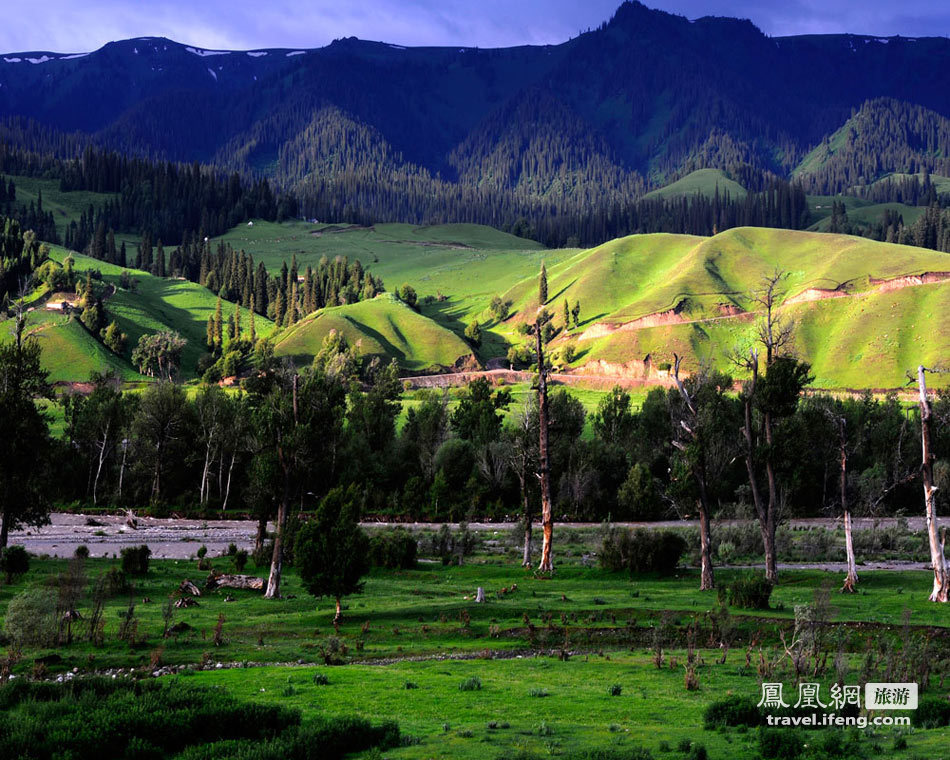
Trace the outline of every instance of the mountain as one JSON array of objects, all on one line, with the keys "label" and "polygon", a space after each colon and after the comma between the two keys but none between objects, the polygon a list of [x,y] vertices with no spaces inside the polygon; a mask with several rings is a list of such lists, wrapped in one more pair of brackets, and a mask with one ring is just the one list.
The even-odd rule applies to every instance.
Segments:
[{"label": "mountain", "polygon": [[[521,214],[586,215],[591,209],[618,206],[698,169],[718,169],[749,191],[761,190],[770,177],[795,175],[818,192],[840,192],[853,175],[868,180],[868,150],[883,143],[896,146],[893,127],[909,114],[917,126],[906,147],[883,153],[877,173],[918,171],[907,150],[935,155],[927,135],[943,135],[950,112],[950,45],[949,39],[823,35],[770,38],[747,20],[707,17],[692,20],[625,1],[606,24],[561,44],[496,49],[399,46],[345,37],[319,49],[207,50],[156,37],[114,42],[86,55],[37,52],[0,54],[0,136],[8,144],[75,154],[86,143],[130,154],[211,164],[220,168],[272,178],[283,188],[297,191],[308,214],[359,221],[483,221],[465,212],[478,202],[509,224]],[[842,140],[855,148],[851,153],[835,150]]]}]

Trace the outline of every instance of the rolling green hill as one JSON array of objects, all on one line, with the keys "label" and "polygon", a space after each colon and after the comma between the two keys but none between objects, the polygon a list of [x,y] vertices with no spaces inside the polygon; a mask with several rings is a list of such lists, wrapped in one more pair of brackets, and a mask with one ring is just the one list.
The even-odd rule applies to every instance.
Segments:
[{"label": "rolling green hill", "polygon": [[288,222],[277,224],[255,220],[253,225],[240,225],[216,240],[228,241],[234,248],[244,250],[274,272],[295,256],[301,270],[325,257],[345,256],[359,261],[384,281],[387,290],[394,291],[404,283],[411,284],[421,297],[442,295],[447,299],[434,306],[422,305],[424,313],[453,328],[482,315],[493,295],[504,293],[512,284],[537,272],[542,261],[551,264],[569,257],[577,251],[569,249],[548,250],[535,241],[517,237],[483,225],[463,224],[416,226],[405,224],[380,224],[369,227]]},{"label": "rolling green hill", "polygon": [[739,183],[727,177],[724,172],[718,169],[700,169],[690,173],[666,186],[652,191],[643,197],[648,198],[674,198],[699,194],[712,197],[718,187],[720,195],[727,193],[733,198],[744,198],[747,193],[746,189]]},{"label": "rolling green hill", "polygon": [[109,194],[84,191],[60,192],[60,180],[10,175],[6,179],[12,179],[16,187],[16,203],[28,206],[31,202],[37,204],[42,194],[43,210],[52,212],[56,223],[57,231],[61,238],[70,222],[79,220],[80,215],[92,206],[97,208],[114,197]]},{"label": "rolling green hill", "polygon": [[[707,239],[672,234],[623,237],[579,254],[549,270],[549,300],[559,327],[562,299],[581,302],[581,327],[569,333],[577,340],[576,368],[597,359],[616,364],[642,362],[649,355],[656,364],[670,360],[674,351],[685,354],[692,367],[701,359],[730,370],[729,353],[753,340],[757,308],[750,295],[776,267],[788,272],[783,310],[798,323],[797,344],[803,358],[813,363],[818,382],[827,387],[898,387],[904,383],[904,372],[922,362],[936,362],[950,353],[950,283],[943,282],[880,289],[880,281],[927,273],[950,273],[950,255],[918,248],[880,243],[857,237],[755,228],[738,228]],[[536,282],[533,277],[515,286],[507,294],[520,313],[511,318],[509,327],[538,308]]]},{"label": "rolling green hill", "polygon": [[[111,367],[126,379],[142,379],[130,363],[131,352],[141,335],[168,329],[179,332],[188,342],[183,353],[182,374],[186,379],[194,377],[197,360],[205,351],[205,333],[207,320],[214,312],[217,300],[215,295],[199,285],[182,280],[160,278],[138,270],[129,270],[137,283],[134,292],[121,289],[119,283],[120,267],[74,253],[76,271],[82,273],[89,269],[97,269],[103,274],[103,281],[115,287],[115,291],[105,301],[107,314],[118,322],[121,330],[129,336],[125,356],[119,357],[111,353],[80,324],[61,315],[36,309],[31,316],[31,322],[42,326],[41,335],[44,342],[44,363],[51,372],[53,381],[80,381],[88,379],[90,372]],[[258,336],[265,337],[274,331],[274,324],[270,321],[256,314],[255,325]],[[55,246],[50,257],[61,262],[69,252]],[[224,316],[233,312],[234,304],[224,303]],[[247,312],[243,311],[244,325],[247,330]]]},{"label": "rolling green hill", "polygon": [[352,346],[359,343],[361,355],[396,359],[402,369],[412,371],[437,371],[455,366],[472,355],[472,349],[456,334],[407,306],[390,294],[383,294],[371,300],[323,310],[306,318],[283,332],[276,342],[276,355],[291,357],[298,364],[309,363],[320,349],[325,337],[332,329],[341,332]]}]

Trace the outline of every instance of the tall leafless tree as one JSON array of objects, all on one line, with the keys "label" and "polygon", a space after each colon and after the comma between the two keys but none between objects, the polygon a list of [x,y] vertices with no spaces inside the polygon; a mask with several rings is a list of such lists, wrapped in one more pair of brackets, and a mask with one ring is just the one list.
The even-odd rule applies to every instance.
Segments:
[{"label": "tall leafless tree", "polygon": [[542,528],[543,539],[541,560],[538,568],[540,572],[549,573],[553,572],[552,544],[553,540],[553,517],[550,482],[550,470],[548,444],[549,423],[547,381],[547,368],[545,364],[543,327],[551,318],[549,313],[542,308],[537,313],[534,329],[536,341],[536,353],[539,378],[538,384],[539,442],[538,455],[539,459],[538,476],[540,481]]},{"label": "tall leafless tree", "polygon": [[933,414],[929,400],[926,382],[926,374],[929,370],[921,364],[917,370],[921,422],[922,452],[921,472],[923,484],[926,519],[934,580],[930,601],[946,603],[950,598],[950,576],[944,551],[946,529],[939,530],[936,510],[936,494],[937,488],[934,481],[934,471],[933,467],[935,456],[932,450],[932,440],[933,436],[932,425]]}]

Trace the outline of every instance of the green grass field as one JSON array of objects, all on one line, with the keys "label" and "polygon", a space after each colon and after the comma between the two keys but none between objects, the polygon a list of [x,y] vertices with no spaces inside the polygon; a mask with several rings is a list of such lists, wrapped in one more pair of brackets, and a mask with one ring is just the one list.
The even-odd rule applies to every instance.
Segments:
[{"label": "green grass field", "polygon": [[111,194],[83,191],[61,192],[59,180],[47,179],[14,175],[7,175],[7,179],[12,179],[16,187],[16,203],[29,206],[30,202],[37,203],[41,193],[44,210],[53,213],[58,233],[62,236],[70,222],[79,221],[80,215],[91,207],[98,207],[115,198]]},{"label": "green grass field", "polygon": [[733,200],[745,198],[747,191],[741,184],[728,178],[720,169],[701,169],[692,172],[670,184],[647,193],[644,197],[648,199],[658,198],[667,199],[678,198],[700,194],[712,198],[717,189],[722,197],[727,193]]},{"label": "green grass field", "polygon": [[[177,676],[193,682],[224,687],[234,696],[298,708],[306,715],[359,715],[373,720],[394,719],[413,740],[386,756],[396,758],[496,758],[505,751],[522,750],[544,757],[593,747],[645,747],[661,758],[682,743],[705,744],[711,757],[758,758],[757,731],[702,729],[705,706],[732,694],[758,700],[761,690],[757,664],[759,646],[770,660],[779,655],[778,631],[791,629],[795,605],[811,602],[820,585],[840,578],[816,571],[782,571],[769,611],[730,610],[735,639],[724,665],[707,614],[718,606],[714,594],[698,591],[697,571],[681,569],[675,576],[629,575],[583,566],[576,531],[556,532],[558,569],[554,579],[539,579],[518,566],[518,548],[483,550],[462,567],[421,562],[414,570],[373,570],[362,595],[347,597],[338,637],[347,649],[340,667],[319,666],[333,634],[331,601],[310,598],[291,567],[285,571],[284,600],[266,600],[251,591],[206,592],[192,608],[174,610],[169,624],[187,624],[183,631],[163,639],[162,604],[185,577],[200,583],[205,574],[191,561],[154,560],[147,576],[133,579],[134,591],[115,594],[106,602],[103,645],[86,643],[79,622],[74,643],[49,650],[27,648],[15,670],[27,673],[36,659],[55,652],[61,659],[49,665],[53,673],[71,669],[138,668],[142,674],[162,665],[206,663],[207,670]],[[946,623],[944,610],[926,600],[930,582],[928,572],[863,571],[858,595],[833,595],[828,642],[842,641],[848,659],[847,683],[858,682],[865,652],[898,638],[907,613],[915,634],[932,625],[939,641]],[[878,741],[888,757],[937,757],[946,731],[916,731],[905,735],[907,747],[892,751],[893,729],[858,733],[867,757]],[[0,587],[0,611],[26,587],[43,588],[65,569],[65,560],[35,559],[24,579]],[[689,625],[698,625],[697,689],[684,687],[685,642]],[[140,643],[133,648],[115,638],[122,616],[134,601]],[[653,665],[655,628],[664,626],[663,668]],[[107,559],[89,559],[84,570],[94,578],[115,562]],[[794,693],[793,674],[782,664],[771,677]],[[834,679],[833,668],[815,678],[827,691]],[[475,676],[482,688],[463,692],[458,684]],[[220,646],[210,640],[219,615],[223,615]],[[486,589],[486,604],[473,603],[476,586]],[[737,571],[718,570],[717,581],[727,584]],[[229,558],[213,558],[216,569],[230,570]],[[485,549],[500,539],[485,531]],[[563,648],[574,653],[564,662],[555,655]],[[756,642],[748,664],[745,650],[749,639]],[[326,686],[313,683],[316,672],[328,678]],[[929,694],[943,695],[935,676]],[[76,607],[84,613],[90,602],[85,596]],[[241,663],[273,664],[269,667],[240,667]],[[233,663],[239,667],[218,669],[214,663]]]},{"label": "green grass field", "polygon": [[[160,278],[139,270],[129,270],[137,284],[134,292],[121,289],[119,283],[122,268],[73,252],[76,270],[80,275],[89,269],[98,269],[103,274],[103,281],[115,287],[115,291],[105,302],[107,312],[128,336],[126,351],[122,357],[112,354],[78,322],[58,314],[36,310],[30,320],[41,327],[40,335],[44,345],[44,363],[54,381],[79,381],[88,379],[91,372],[112,368],[126,380],[144,380],[130,364],[131,353],[141,335],[169,329],[179,332],[188,342],[183,353],[181,373],[185,379],[194,377],[197,360],[205,350],[206,322],[215,310],[217,297],[205,288],[185,280]],[[263,338],[273,332],[274,324],[260,315],[255,315],[255,330]],[[50,254],[53,259],[61,262],[70,252],[55,246]],[[224,303],[224,316],[234,312],[234,304]],[[248,312],[243,309],[243,328],[248,329]]]},{"label": "green grass field", "polygon": [[[950,306],[950,290],[942,282],[875,294],[873,281],[928,272],[950,272],[950,255],[913,247],[884,244],[857,237],[755,228],[737,228],[707,239],[680,235],[630,236],[583,252],[549,269],[549,299],[558,325],[563,300],[581,303],[581,328],[570,332],[575,338],[597,323],[619,325],[672,310],[677,312],[640,329],[618,331],[577,341],[576,367],[596,359],[613,363],[640,362],[650,355],[656,364],[671,360],[673,352],[686,354],[688,366],[705,359],[725,369],[731,365],[727,355],[735,348],[748,344],[754,336],[754,320],[742,316],[730,317],[726,309],[755,310],[750,295],[777,267],[788,272],[784,298],[793,299],[813,289],[847,291],[852,297],[795,303],[784,307],[800,326],[796,340],[804,358],[812,363],[823,387],[897,387],[904,384],[904,372],[922,361],[934,361],[947,354],[947,330],[940,325]],[[522,315],[531,315],[538,306],[536,280],[530,277],[506,293]]]},{"label": "green grass field", "polygon": [[384,293],[372,300],[321,310],[282,332],[275,346],[276,355],[292,357],[298,365],[310,363],[321,348],[324,339],[332,329],[342,333],[352,347],[359,344],[360,355],[396,359],[403,370],[417,371],[428,370],[437,371],[452,367],[472,354],[472,348],[452,331],[407,306],[389,293]]}]

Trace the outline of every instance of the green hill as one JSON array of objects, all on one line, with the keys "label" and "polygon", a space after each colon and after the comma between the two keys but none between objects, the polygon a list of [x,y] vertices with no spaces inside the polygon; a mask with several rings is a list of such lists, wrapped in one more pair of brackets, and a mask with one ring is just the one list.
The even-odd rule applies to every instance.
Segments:
[{"label": "green hill", "polygon": [[[37,204],[42,196],[43,209],[53,213],[58,233],[62,237],[70,222],[79,221],[80,215],[92,206],[97,208],[114,199],[113,195],[88,191],[60,192],[60,180],[13,175],[7,175],[6,179],[12,179],[16,187],[16,204],[21,205]],[[122,238],[131,236],[117,236],[117,240]]]},{"label": "green hill", "polygon": [[[78,323],[62,316],[37,309],[30,320],[44,325],[41,335],[50,348],[44,348],[44,364],[55,373],[54,380],[78,381],[87,379],[92,370],[113,367],[124,377],[131,379],[141,378],[130,363],[131,353],[141,335],[165,330],[175,330],[188,341],[183,353],[181,374],[186,378],[194,377],[197,360],[205,351],[206,320],[214,313],[217,297],[205,288],[184,280],[160,278],[139,270],[128,269],[136,283],[135,291],[123,290],[119,285],[121,267],[73,253],[76,271],[82,273],[89,269],[101,271],[104,282],[116,289],[105,301],[107,313],[118,322],[120,329],[129,336],[124,357],[117,357],[106,349]],[[274,326],[271,320],[255,315],[255,330],[263,338],[273,332]],[[55,246],[50,257],[61,262],[69,252]],[[224,302],[224,316],[233,313],[234,305]],[[247,311],[243,310],[243,326],[247,329]]]},{"label": "green hill", "polygon": [[453,332],[410,308],[390,294],[382,294],[374,299],[344,306],[329,308],[308,317],[282,333],[276,344],[276,355],[291,357],[298,364],[311,362],[321,347],[325,337],[332,329],[341,332],[352,346],[360,343],[360,353],[364,356],[379,356],[386,359],[395,358],[402,369],[413,371],[438,370],[453,367],[473,354],[471,348]]},{"label": "green hill", "polygon": [[732,198],[744,198],[747,193],[746,189],[739,183],[727,177],[724,172],[718,169],[701,169],[692,172],[668,185],[645,194],[644,198],[661,198],[666,199],[701,194],[712,198],[717,188],[721,196],[728,193]]},{"label": "green hill", "polygon": [[[562,300],[581,302],[581,327],[571,333],[577,340],[576,367],[597,360],[620,364],[652,357],[657,364],[670,359],[674,351],[685,354],[692,365],[701,359],[730,370],[729,352],[753,340],[756,307],[749,294],[777,267],[789,273],[784,289],[786,311],[799,325],[796,335],[802,356],[813,363],[820,383],[830,387],[896,387],[903,384],[903,372],[923,361],[935,362],[950,351],[950,331],[942,321],[950,311],[950,283],[938,282],[880,292],[879,281],[932,272],[950,272],[950,254],[877,242],[858,237],[756,228],[735,228],[708,239],[679,235],[645,235],[618,239],[579,254],[549,270],[549,300],[559,327]],[[507,292],[519,313],[512,318],[513,323],[533,314],[538,305],[536,280],[531,277]]]}]

